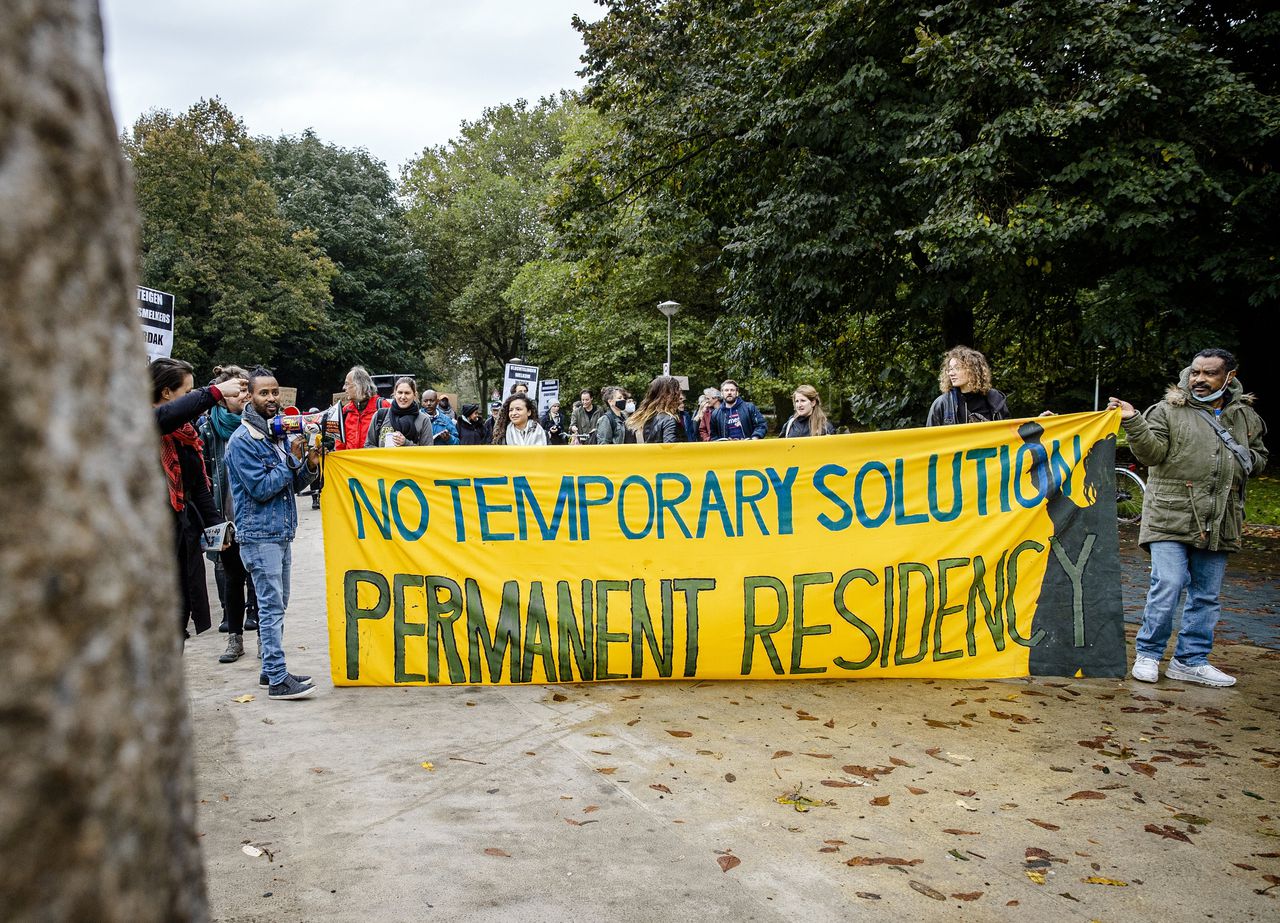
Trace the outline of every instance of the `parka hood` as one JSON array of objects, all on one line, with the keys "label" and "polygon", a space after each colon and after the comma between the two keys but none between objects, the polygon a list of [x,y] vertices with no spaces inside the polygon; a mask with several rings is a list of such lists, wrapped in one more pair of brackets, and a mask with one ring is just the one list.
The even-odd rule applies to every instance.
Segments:
[{"label": "parka hood", "polygon": [[[1192,367],[1188,366],[1182,370],[1177,385],[1170,385],[1166,391],[1165,401],[1174,406],[1185,406],[1193,402],[1193,397],[1189,384],[1189,378]],[[1251,393],[1245,393],[1238,377],[1230,382],[1227,388],[1227,404],[1237,401],[1247,404],[1252,404],[1256,397]]]}]

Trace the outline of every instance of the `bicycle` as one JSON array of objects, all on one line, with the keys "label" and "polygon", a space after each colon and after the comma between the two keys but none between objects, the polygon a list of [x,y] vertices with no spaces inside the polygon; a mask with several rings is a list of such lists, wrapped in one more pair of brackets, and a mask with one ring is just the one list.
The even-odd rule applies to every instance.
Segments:
[{"label": "bicycle", "polygon": [[1146,484],[1133,467],[1117,465],[1115,469],[1115,485],[1117,518],[1120,523],[1131,524],[1137,523],[1141,520]]}]

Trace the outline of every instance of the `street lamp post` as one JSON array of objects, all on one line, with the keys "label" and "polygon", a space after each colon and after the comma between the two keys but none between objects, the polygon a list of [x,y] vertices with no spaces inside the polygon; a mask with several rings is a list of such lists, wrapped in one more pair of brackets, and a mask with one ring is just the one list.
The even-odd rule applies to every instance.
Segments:
[{"label": "street lamp post", "polygon": [[681,309],[682,305],[676,302],[670,300],[658,304],[658,309],[667,317],[667,360],[664,369],[664,375],[670,375],[671,363],[671,347],[672,325],[672,317]]}]

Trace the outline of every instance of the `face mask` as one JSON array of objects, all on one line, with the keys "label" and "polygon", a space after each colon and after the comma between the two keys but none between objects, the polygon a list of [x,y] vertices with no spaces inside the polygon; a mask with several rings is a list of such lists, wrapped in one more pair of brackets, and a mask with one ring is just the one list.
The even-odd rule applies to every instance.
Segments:
[{"label": "face mask", "polygon": [[1231,382],[1232,378],[1228,377],[1222,388],[1208,395],[1201,397],[1192,392],[1192,398],[1198,402],[1208,404],[1214,402],[1223,396],[1227,391]]},{"label": "face mask", "polygon": [[613,402],[614,407],[618,410],[624,410],[626,403],[625,399],[618,399]]},{"label": "face mask", "polygon": [[631,400],[627,400],[625,406],[625,412],[630,413],[635,412],[635,403]]}]

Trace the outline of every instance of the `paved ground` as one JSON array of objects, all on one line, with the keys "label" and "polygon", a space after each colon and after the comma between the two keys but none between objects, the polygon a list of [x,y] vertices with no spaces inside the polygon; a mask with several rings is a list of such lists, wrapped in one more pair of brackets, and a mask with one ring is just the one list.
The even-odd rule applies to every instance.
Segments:
[{"label": "paved ground", "polygon": [[[975,920],[1275,920],[1280,912],[1280,692],[1278,540],[1260,540],[1230,571],[1219,664],[1241,678],[1236,689],[1212,690],[1163,680],[1154,687],[1127,680],[899,681],[602,684],[561,687],[336,689],[328,684],[319,517],[303,498],[287,639],[290,668],[321,679],[315,699],[293,703],[266,702],[251,655],[233,666],[215,663],[226,638],[213,631],[188,642],[186,666],[196,738],[200,825],[214,918],[222,921],[594,920],[687,920],[719,915],[732,920],[954,919]],[[1126,549],[1125,597],[1131,619],[1146,587],[1141,553]]]}]

